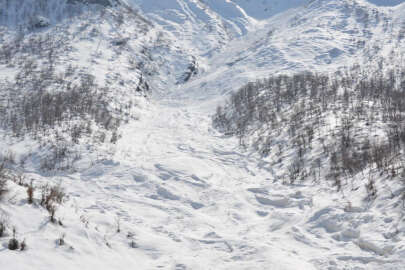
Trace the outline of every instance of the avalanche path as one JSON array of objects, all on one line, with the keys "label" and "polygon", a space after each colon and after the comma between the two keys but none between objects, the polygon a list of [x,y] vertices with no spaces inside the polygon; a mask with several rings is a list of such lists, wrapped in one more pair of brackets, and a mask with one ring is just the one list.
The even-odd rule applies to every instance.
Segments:
[{"label": "avalanche path", "polygon": [[139,120],[130,123],[122,129],[122,138],[117,142],[115,158],[101,163],[76,176],[85,181],[72,181],[70,186],[79,184],[81,194],[87,185],[93,187],[88,189],[90,201],[80,199],[80,206],[89,218],[97,223],[102,223],[106,215],[119,218],[121,226],[133,236],[138,246],[133,255],[138,262],[142,261],[143,269],[394,269],[401,262],[385,256],[390,254],[390,247],[381,247],[360,237],[360,233],[370,226],[367,213],[345,211],[340,195],[325,188],[302,184],[293,186],[283,184],[276,165],[271,164],[252,153],[239,148],[236,139],[225,137],[212,128],[209,113],[213,111],[213,100],[195,101],[183,93],[182,97],[171,96],[156,98],[148,110]]},{"label": "avalanche path", "polygon": [[[117,190],[117,198],[140,198],[138,203],[132,201],[127,204],[131,209],[126,210],[127,213],[137,213],[137,217],[144,220],[148,233],[156,233],[168,242],[162,254],[162,260],[167,260],[168,253],[174,258],[163,264],[184,265],[193,269],[228,269],[236,267],[248,269],[273,267],[271,269],[296,269],[305,265],[305,269],[315,269],[307,260],[306,248],[298,248],[297,243],[287,239],[295,237],[290,229],[312,211],[310,207],[297,208],[284,204],[284,196],[277,195],[287,193],[281,185],[274,191],[273,183],[277,178],[270,165],[260,161],[258,157],[239,151],[236,140],[224,137],[213,130],[205,102],[200,103],[172,98],[158,101],[148,115],[143,117],[139,122],[132,123],[125,129],[117,147],[116,161],[120,161],[119,171],[123,167],[129,169],[125,172],[131,174],[137,189],[128,189],[129,195]],[[304,205],[309,204],[309,198],[297,198],[297,204]],[[274,198],[274,204],[266,202],[266,198]],[[201,265],[201,262],[207,262],[208,267]],[[160,224],[157,228],[150,224]],[[279,241],[286,242],[280,245]]]}]

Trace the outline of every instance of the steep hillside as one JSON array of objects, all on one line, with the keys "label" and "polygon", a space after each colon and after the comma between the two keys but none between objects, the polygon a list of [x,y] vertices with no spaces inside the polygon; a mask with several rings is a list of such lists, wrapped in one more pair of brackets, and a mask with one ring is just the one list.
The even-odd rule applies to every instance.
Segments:
[{"label": "steep hillside", "polygon": [[401,269],[405,262],[405,236],[403,168],[403,70],[405,5],[378,6],[365,0],[261,1],[245,0],[130,0],[120,1],[90,0],[14,1],[0,0],[0,122],[1,126],[0,207],[0,269],[162,269]]},{"label": "steep hillside", "polygon": [[[279,73],[288,73],[307,70],[324,72],[333,71],[341,67],[357,64],[364,65],[375,65],[383,61],[387,66],[394,65],[401,61],[395,61],[403,58],[404,39],[403,12],[402,5],[395,8],[379,8],[364,1],[329,1],[312,1],[307,5],[298,7],[264,21],[259,29],[240,38],[231,41],[224,50],[213,55],[210,63],[213,68],[209,69],[206,75],[190,83],[187,91],[196,90],[195,94],[218,96],[218,92],[227,93],[247,82],[259,78],[265,78],[270,74]],[[209,82],[205,80],[209,77]]]},{"label": "steep hillside", "polygon": [[[150,87],[146,78],[155,68],[150,63],[147,51],[142,48],[143,43],[157,39],[157,34],[147,20],[128,7],[120,5],[112,9],[98,4],[88,6],[78,1],[45,1],[40,5],[36,2],[22,1],[18,7],[16,2],[6,2],[9,12],[1,16],[4,22],[1,32],[2,43],[0,49],[1,61],[0,72],[2,80],[2,133],[7,137],[3,141],[5,152],[20,152],[19,159],[25,160],[35,168],[42,167],[50,169],[57,167],[75,168],[74,163],[85,156],[87,161],[77,166],[82,166],[94,159],[93,152],[100,147],[109,149],[109,141],[117,141],[119,125],[137,118],[137,111],[145,102],[144,96],[149,94]],[[17,146],[23,142],[29,145],[31,149],[24,149]],[[29,19],[14,21],[9,19],[20,17]]]}]

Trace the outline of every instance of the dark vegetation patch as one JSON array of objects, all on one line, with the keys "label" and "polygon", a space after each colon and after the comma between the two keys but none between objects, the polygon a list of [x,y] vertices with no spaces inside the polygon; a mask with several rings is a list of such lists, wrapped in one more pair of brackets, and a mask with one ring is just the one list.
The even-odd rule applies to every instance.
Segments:
[{"label": "dark vegetation patch", "polygon": [[405,69],[391,70],[387,72],[375,71],[371,75],[358,67],[329,76],[307,72],[291,75],[272,76],[266,79],[249,83],[233,93],[224,106],[219,106],[213,118],[214,126],[228,136],[238,136],[240,145],[245,148],[250,147],[265,157],[272,157],[275,162],[284,168],[283,181],[290,183],[311,179],[315,182],[325,179],[330,181],[339,190],[345,185],[351,185],[352,189],[357,188],[353,182],[357,175],[368,181],[365,187],[369,199],[373,199],[377,195],[376,178],[384,175],[389,178],[402,179],[405,175],[405,161],[404,157],[405,143]]}]

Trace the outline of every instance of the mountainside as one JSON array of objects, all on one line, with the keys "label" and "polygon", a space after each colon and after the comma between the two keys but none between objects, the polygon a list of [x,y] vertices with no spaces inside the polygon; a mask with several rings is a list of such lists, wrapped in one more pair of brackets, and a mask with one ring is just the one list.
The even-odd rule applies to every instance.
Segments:
[{"label": "mountainside", "polygon": [[0,269],[165,269],[402,269],[405,262],[405,210],[403,106],[405,34],[405,1],[355,0],[98,0],[0,0],[0,168]]},{"label": "mountainside", "polygon": [[[288,73],[307,70],[324,72],[333,71],[340,67],[351,66],[355,64],[368,65],[382,61],[389,65],[395,64],[399,62],[390,59],[401,59],[403,52],[403,13],[400,6],[396,8],[396,12],[386,8],[378,8],[363,1],[312,1],[311,3],[266,20],[262,27],[252,33],[234,41],[227,45],[227,49],[212,57],[212,66],[209,83],[205,83],[205,76],[198,88],[198,79],[190,85],[190,90],[195,89],[200,93],[211,92],[215,96],[218,90],[225,93],[240,86],[247,81],[277,73]],[[217,78],[232,77],[232,80],[222,80]],[[229,81],[236,84],[231,85]]]}]

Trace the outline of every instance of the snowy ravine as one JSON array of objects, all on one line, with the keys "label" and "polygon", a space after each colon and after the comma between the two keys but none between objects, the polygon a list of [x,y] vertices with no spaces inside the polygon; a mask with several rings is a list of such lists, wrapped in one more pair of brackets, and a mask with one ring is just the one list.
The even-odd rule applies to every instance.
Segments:
[{"label": "snowy ravine", "polygon": [[[319,30],[319,41],[312,41],[312,28],[329,18],[321,18],[315,23],[304,24],[309,36],[303,36],[301,47],[290,38],[284,41],[284,33],[299,31],[299,27],[291,26],[284,28],[295,15],[308,11],[302,7],[262,22],[254,21],[270,17],[264,13],[252,17],[252,1],[234,0],[247,10],[240,20],[224,16],[225,24],[232,25],[232,33],[227,33],[219,22],[214,23],[218,28],[207,42],[198,36],[199,24],[190,24],[189,33],[180,24],[174,24],[175,30],[163,30],[161,25],[153,26],[163,31],[171,46],[168,56],[164,45],[151,49],[152,58],[162,63],[162,71],[147,78],[155,91],[147,101],[141,100],[135,110],[138,119],[120,125],[118,142],[104,147],[108,149],[90,167],[87,160],[76,172],[58,172],[51,175],[31,169],[23,173],[28,181],[33,180],[36,185],[46,183],[61,184],[67,195],[66,201],[57,208],[56,216],[62,225],[50,223],[48,212],[39,205],[40,195],[38,190],[32,205],[27,204],[26,188],[9,181],[9,192],[0,204],[0,218],[7,218],[8,235],[0,240],[0,269],[16,270],[47,269],[81,270],[156,269],[194,270],[241,269],[297,270],[328,269],[332,270],[349,269],[403,269],[405,262],[405,210],[394,200],[384,193],[371,203],[365,199],[363,186],[344,197],[326,182],[319,185],[307,182],[292,185],[283,183],[280,166],[274,162],[278,157],[262,158],[255,153],[239,147],[237,138],[225,136],[213,128],[211,117],[217,104],[223,102],[226,94],[250,80],[266,76],[270,72],[292,72],[309,68],[331,71],[347,63],[348,59],[364,59],[372,52],[359,50],[350,54],[352,48],[346,34],[363,23],[345,25],[355,19],[342,15],[344,9],[336,8],[333,0],[324,9],[310,8],[307,17],[335,11],[347,29],[332,28],[331,33],[341,33],[336,39],[339,55],[326,37],[332,34],[323,29]],[[201,73],[183,83],[176,81],[187,66],[189,59],[184,60],[183,55],[197,59]],[[17,239],[27,241],[26,251],[10,251],[7,247],[13,225],[17,230]],[[378,55],[387,56],[391,47],[395,47],[399,56],[405,43],[383,44]],[[389,20],[396,22],[405,9],[403,5]],[[173,42],[176,31],[184,31],[189,35]],[[270,43],[270,26],[280,29]],[[175,78],[161,78],[173,66]],[[383,32],[381,23],[375,23],[375,33]],[[145,12],[151,20],[161,13],[151,14],[145,7]],[[101,55],[100,63],[119,64],[105,59]],[[383,182],[380,189],[390,188],[390,182]],[[398,186],[392,186],[392,193],[402,192]],[[363,40],[362,31],[352,35]],[[198,2],[197,1],[166,1],[171,3]],[[16,149],[28,148],[23,145],[12,145]],[[137,4],[149,1],[127,0]],[[202,47],[197,49],[192,46],[194,41]],[[207,6],[216,0],[202,1]],[[372,8],[360,1],[367,11]],[[301,1],[287,1],[293,6]],[[104,50],[108,52],[109,45],[102,44]],[[392,14],[383,7],[381,13]],[[374,36],[370,42],[377,42],[379,38]],[[153,29],[150,40],[157,36]],[[160,17],[163,26],[169,23]],[[399,30],[395,27],[387,36]],[[94,62],[94,72],[100,69]],[[224,36],[227,44],[220,41]],[[126,96],[120,92],[120,99]],[[264,4],[272,1],[259,1]]]},{"label": "snowy ravine", "polygon": [[[69,200],[57,215],[63,219],[63,227],[47,223],[46,216],[37,216],[36,210],[15,206],[9,210],[12,217],[24,211],[27,215],[18,217],[21,237],[26,237],[29,248],[25,253],[1,251],[1,265],[11,265],[13,269],[50,269],[62,265],[66,269],[120,269],[130,267],[138,269],[329,269],[400,269],[403,262],[403,240],[386,239],[381,235],[395,228],[400,212],[391,212],[392,206],[387,198],[379,198],[375,204],[382,203],[384,208],[370,208],[367,202],[362,202],[363,192],[358,193],[359,198],[353,200],[353,211],[348,211],[346,202],[340,194],[327,187],[315,187],[309,183],[295,186],[283,185],[277,176],[277,167],[255,156],[240,151],[235,140],[222,137],[211,128],[211,121],[200,104],[176,100],[159,101],[141,120],[125,127],[114,157],[82,172],[64,177],[55,177],[54,182],[61,180],[69,195]],[[58,247],[56,240],[62,233],[66,234],[66,246]],[[116,232],[117,217],[120,221],[121,233]],[[136,242],[137,248],[128,247],[132,238]]]}]

